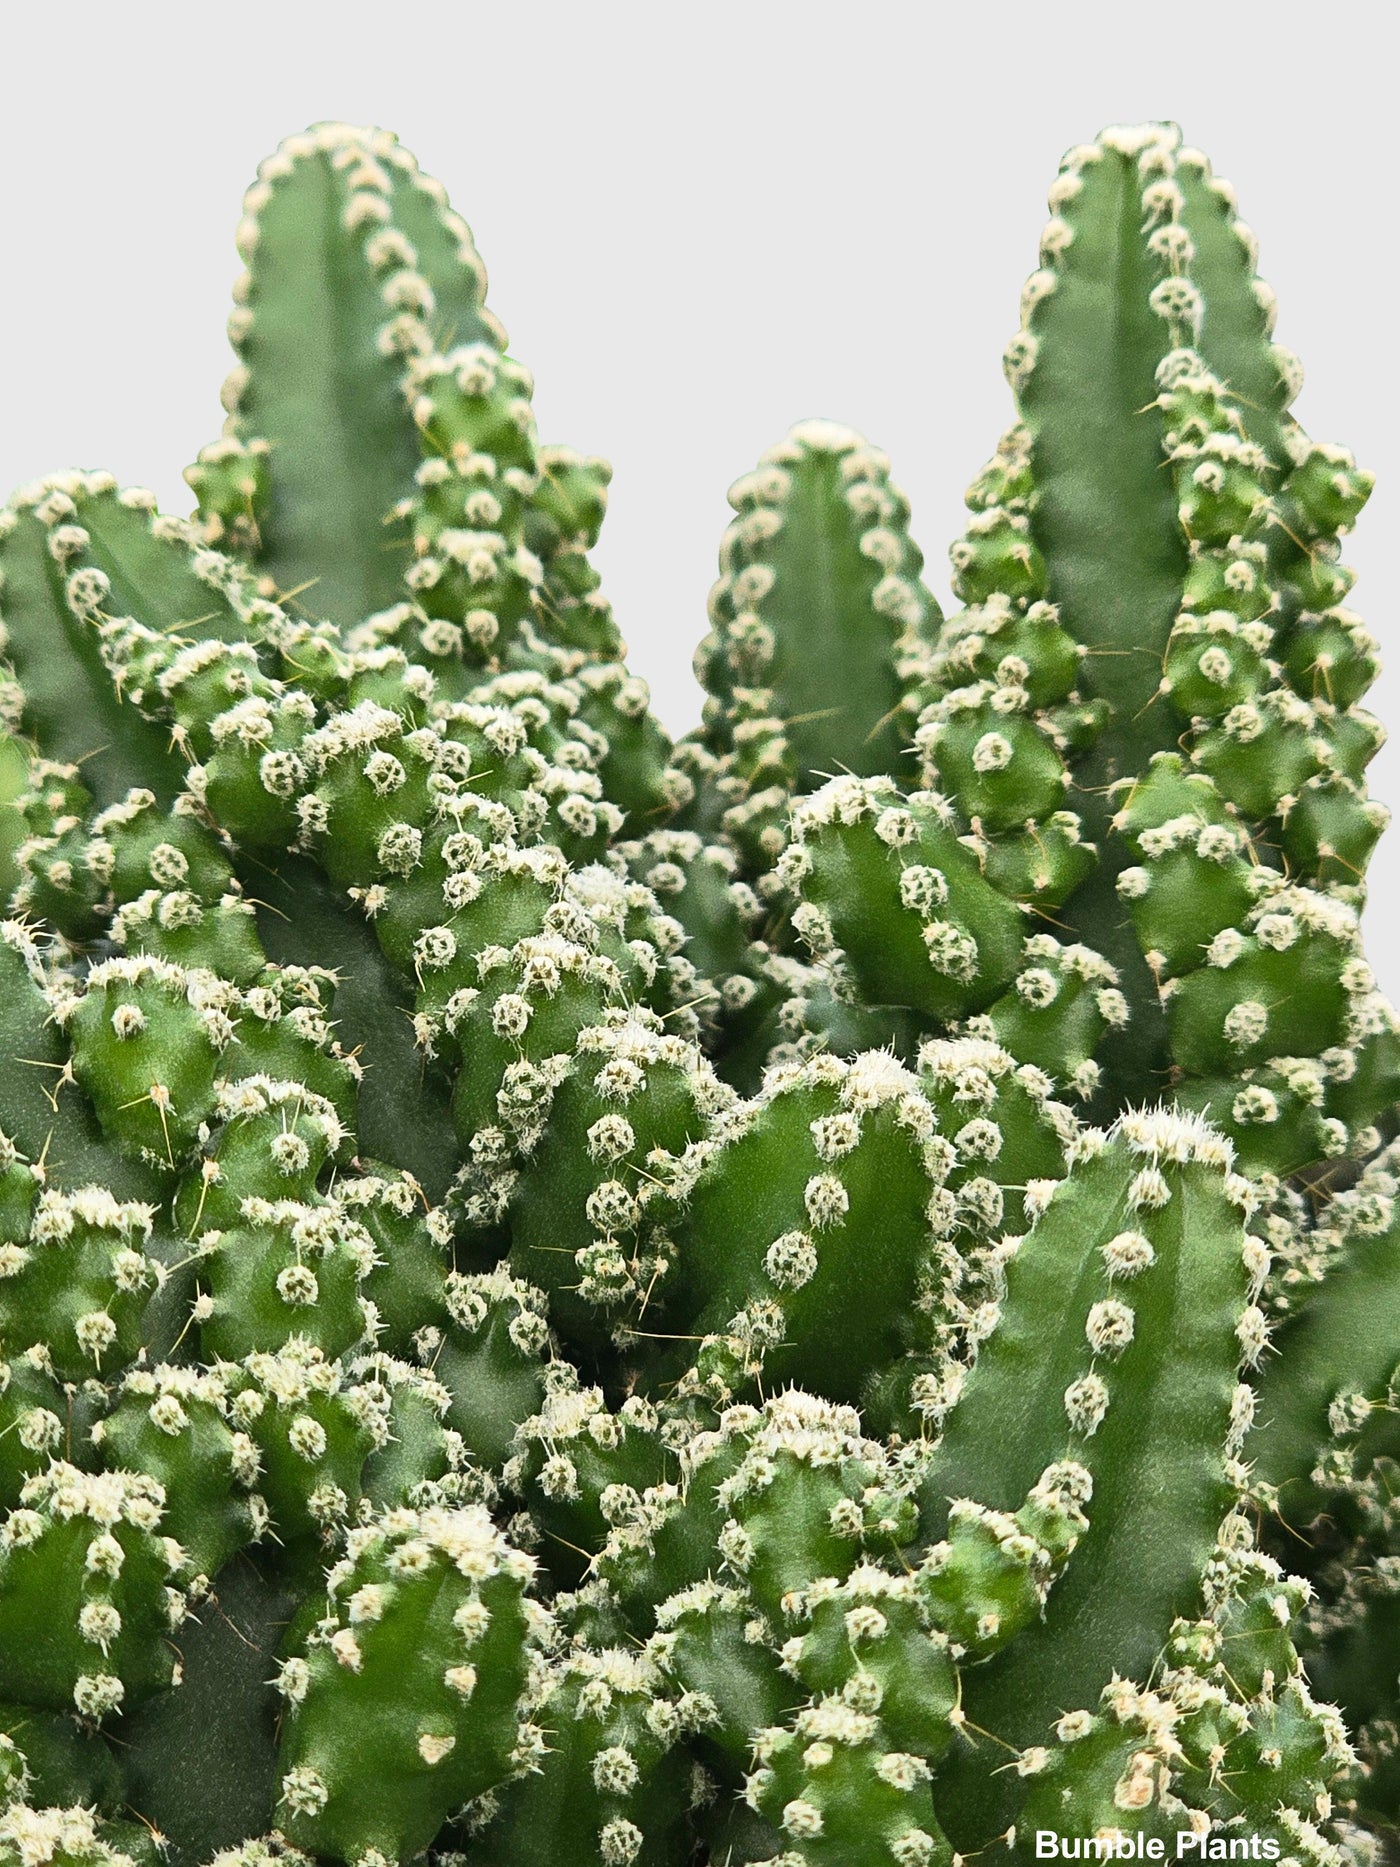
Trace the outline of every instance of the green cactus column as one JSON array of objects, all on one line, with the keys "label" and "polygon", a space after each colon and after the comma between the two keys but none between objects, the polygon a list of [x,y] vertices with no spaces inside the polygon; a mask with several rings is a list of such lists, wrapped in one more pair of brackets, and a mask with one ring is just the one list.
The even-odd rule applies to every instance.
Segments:
[{"label": "green cactus column", "polygon": [[[1268,1260],[1243,1227],[1253,1198],[1248,1182],[1233,1172],[1228,1145],[1197,1119],[1161,1109],[1126,1115],[1112,1137],[1087,1130],[1069,1150],[1072,1169],[1005,1265],[1005,1292],[970,1369],[949,1368],[943,1437],[920,1488],[926,1534],[942,1535],[950,1497],[972,1493],[1004,1509],[1019,1499],[1041,1466],[1066,1455],[1082,1463],[1094,1483],[1090,1526],[1041,1623],[968,1685],[966,1705],[972,1723],[1006,1743],[1039,1743],[1062,1705],[1092,1701],[1111,1675],[1148,1678],[1175,1617],[1192,1611],[1240,1470],[1231,1466],[1253,1414],[1253,1395],[1238,1376],[1263,1350],[1267,1324],[1252,1298]],[[940,1808],[955,1838],[970,1845],[989,1838],[1015,1811],[1015,1778],[995,1775],[994,1742],[960,1752]]]},{"label": "green cactus column", "polygon": [[468,230],[409,154],[383,131],[326,123],[287,140],[265,163],[246,198],[237,238],[247,271],[237,284],[229,331],[241,360],[223,390],[233,435],[244,454],[216,444],[190,472],[213,541],[252,539],[257,567],[280,592],[303,591],[306,611],[348,625],[388,606],[398,595],[408,553],[385,524],[392,508],[410,486],[419,457],[418,437],[399,384],[408,358],[434,348],[434,330],[448,331],[450,342],[504,344],[504,334],[483,307],[485,275]]},{"label": "green cactus column", "polygon": [[917,664],[940,613],[920,579],[922,556],[908,535],[909,503],[889,478],[889,459],[857,434],[833,422],[811,421],[799,425],[729,490],[735,514],[721,546],[721,577],[710,596],[711,630],[696,655],[696,671],[708,692],[705,732],[741,793],[724,817],[727,830],[754,846],[760,868],[782,848],[787,790],[807,790],[818,776],[905,771],[909,720],[905,697],[909,665]]}]

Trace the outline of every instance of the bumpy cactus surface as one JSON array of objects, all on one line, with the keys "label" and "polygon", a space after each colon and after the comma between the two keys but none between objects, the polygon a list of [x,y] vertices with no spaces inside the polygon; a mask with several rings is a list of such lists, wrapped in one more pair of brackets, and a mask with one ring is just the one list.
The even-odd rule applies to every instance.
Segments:
[{"label": "bumpy cactus surface", "polygon": [[388,133],[324,124],[283,144],[245,198],[224,431],[187,471],[198,511],[177,518],[103,471],[68,471],[21,489],[0,514],[0,886],[0,1867],[393,1867],[425,1856],[445,1867],[918,1867],[1116,1831],[1130,1854],[1369,1864],[1400,1834],[1400,1028],[1360,953],[1364,869],[1387,815],[1364,791],[1381,728],[1360,706],[1377,664],[1339,553],[1371,478],[1288,413],[1299,383],[1230,190],[1169,126],[1111,130],[1066,157],[1007,365],[1017,416],[971,487],[946,618],[929,590],[887,457],[844,427],[803,423],[736,484],[702,648],[703,724],[676,744],[652,715],[590,560],[607,505],[607,463],[543,443],[466,225]]}]

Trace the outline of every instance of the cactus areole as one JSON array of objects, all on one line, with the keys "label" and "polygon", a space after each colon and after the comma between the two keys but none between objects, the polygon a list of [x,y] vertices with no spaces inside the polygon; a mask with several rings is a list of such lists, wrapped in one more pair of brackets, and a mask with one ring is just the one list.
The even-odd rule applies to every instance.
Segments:
[{"label": "cactus areole", "polygon": [[1274,1859],[1308,1867],[1373,1867],[1400,1835],[1400,1028],[1360,950],[1365,865],[1387,819],[1364,785],[1382,728],[1361,706],[1377,664],[1340,551],[1372,479],[1288,412],[1300,384],[1231,190],[1169,124],[1111,130],[1065,157],[1007,361],[1015,417],[971,487],[943,615],[885,454],[843,426],[805,421],[735,484],[702,646],[703,723],[675,742],[653,716],[592,565],[611,469],[543,443],[467,225],[389,133],[319,124],[270,156],[244,201],[224,431],[186,472],[198,510],[178,518],[104,471],[66,471],[19,490],[0,518],[0,1867],[749,1867],[952,1867],[963,1858]]}]

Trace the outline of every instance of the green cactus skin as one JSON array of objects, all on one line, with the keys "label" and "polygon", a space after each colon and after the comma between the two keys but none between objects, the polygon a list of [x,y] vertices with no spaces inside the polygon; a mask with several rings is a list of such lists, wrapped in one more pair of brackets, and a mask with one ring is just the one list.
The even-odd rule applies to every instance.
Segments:
[{"label": "green cactus skin", "polygon": [[[308,584],[311,613],[351,623],[393,602],[406,562],[387,550],[383,522],[417,465],[417,436],[399,388],[404,358],[432,345],[431,328],[448,329],[457,344],[504,339],[481,306],[486,279],[465,226],[446,210],[439,190],[386,134],[327,125],[289,140],[266,162],[246,200],[237,240],[247,268],[229,330],[241,360],[224,393],[237,442],[266,445],[266,496],[246,495],[259,568],[282,591]],[[228,534],[227,495],[205,517],[214,541]],[[209,472],[194,472],[202,509],[214,489]],[[338,452],[332,459],[313,437],[336,433]]]},{"label": "green cactus skin", "polygon": [[[709,598],[712,628],[696,656],[696,672],[711,696],[706,707],[708,735],[749,793],[726,813],[725,826],[739,835],[742,824],[771,858],[785,841],[786,799],[770,800],[755,774],[791,767],[791,788],[809,789],[814,775],[900,771],[907,734],[900,729],[906,708],[902,664],[917,654],[940,618],[937,605],[920,581],[921,555],[908,537],[908,502],[888,478],[889,461],[856,434],[834,423],[810,422],[798,426],[729,492],[736,514],[721,549],[722,576]],[[756,809],[767,821],[761,829],[750,821]]]},{"label": "green cactus skin", "polygon": [[[1047,1696],[1076,1697],[1108,1667],[1125,1677],[1146,1676],[1174,1617],[1188,1608],[1232,1497],[1229,1465],[1252,1415],[1253,1395],[1237,1376],[1256,1361],[1266,1339],[1266,1322],[1251,1298],[1265,1259],[1243,1230],[1252,1195],[1248,1181],[1230,1174],[1229,1147],[1200,1122],[1166,1111],[1126,1116],[1113,1139],[1088,1130],[1069,1151],[1074,1167],[1007,1264],[999,1314],[969,1373],[953,1372],[941,1398],[950,1407],[943,1438],[921,1487],[926,1526],[940,1534],[946,1497],[987,1481],[979,1447],[994,1437],[1017,1450],[1002,1459],[1003,1508],[1038,1467],[1067,1447],[1094,1479],[1092,1526],[1043,1622],[969,1691],[969,1716],[1008,1741],[1032,1741],[1031,1723]],[[1152,1460],[1134,1457],[1129,1447],[1158,1445]],[[1104,1577],[1124,1578],[1110,1603]]]},{"label": "green cactus skin", "polygon": [[[0,891],[6,901],[11,897],[20,880],[16,855],[24,833],[24,823],[17,807],[18,801],[29,789],[31,781],[31,761],[27,748],[5,725],[5,679],[0,675]],[[19,689],[11,688],[14,697],[19,698]]]},{"label": "green cactus skin", "polygon": [[1357,1746],[1361,1806],[1373,1811],[1388,1806],[1397,1780],[1393,1663],[1398,1626],[1393,1567],[1397,1373],[1394,1330],[1395,1150],[1380,1153],[1352,1190],[1337,1195],[1317,1233],[1314,1257],[1285,1280],[1287,1311],[1280,1327],[1279,1363],[1262,1383],[1254,1484],[1259,1501],[1287,1530],[1289,1541],[1303,1534],[1314,1546],[1307,1567],[1315,1592],[1305,1614],[1306,1636],[1299,1639],[1318,1691],[1338,1704]]},{"label": "green cactus skin", "polygon": [[1111,131],[1067,156],[1008,366],[1019,416],[971,487],[944,620],[883,454],[834,423],[802,423],[736,486],[699,667],[704,724],[676,746],[652,714],[593,563],[612,470],[595,456],[538,441],[529,371],[508,353],[466,225],[385,131],[325,124],[283,144],[246,198],[225,432],[187,472],[199,511],[176,520],[105,473],[65,473],[21,490],[0,515],[0,1867],[554,1867],[949,1867],[994,1845],[1031,1860],[1035,1829],[1239,1845],[1265,1838],[1301,1867],[1372,1867],[1400,1829],[1400,1355],[1394,1294],[1400,1030],[1360,951],[1365,866],[1387,818],[1363,787],[1381,729],[1360,707],[1378,663],[1339,554],[1371,479],[1287,413],[1298,384],[1230,192],[1169,125]]},{"label": "green cactus skin", "polygon": [[135,784],[145,784],[169,798],[179,789],[183,773],[162,732],[142,720],[115,690],[102,661],[98,639],[68,605],[62,568],[47,548],[47,518],[66,518],[71,499],[56,488],[37,496],[33,504],[19,499],[6,509],[0,537],[0,611],[5,627],[5,654],[23,684],[19,720],[40,739],[52,759],[83,762],[91,780],[115,795]]},{"label": "green cactus skin", "polygon": [[0,1743],[0,1778],[7,1805],[18,1793],[39,1807],[53,1806],[67,1796],[77,1794],[85,1806],[107,1817],[120,1806],[122,1783],[111,1752],[91,1729],[85,1729],[67,1717],[6,1704],[0,1711],[3,1739]]},{"label": "green cactus skin", "polygon": [[[1066,156],[1007,366],[1022,418],[970,493],[973,523],[952,556],[967,605],[932,656],[929,706],[919,736],[929,766],[924,781],[948,791],[985,845],[987,865],[1011,875],[1020,860],[1004,841],[1030,819],[1050,900],[1118,966],[1133,1014],[1132,1036],[1106,1050],[1115,1095],[1142,1100],[1158,1094],[1169,1071],[1202,1074],[1188,1046],[1165,1026],[1212,936],[1181,927],[1176,952],[1156,945],[1136,909],[1155,881],[1120,842],[1153,755],[1186,746],[1201,823],[1225,826],[1262,876],[1355,890],[1385,815],[1363,797],[1363,767],[1380,741],[1374,723],[1355,708],[1373,664],[1364,630],[1340,605],[1351,580],[1338,561],[1338,536],[1352,525],[1371,484],[1346,453],[1311,443],[1285,411],[1301,380],[1296,360],[1271,344],[1272,296],[1253,274],[1253,236],[1235,214],[1233,194],[1170,125],[1107,132]],[[1212,1071],[1196,1097],[1248,1153],[1278,1096],[1277,1076],[1264,1076],[1239,1119]],[[1058,851],[1046,834],[1057,805],[1056,779],[1072,778],[1085,829],[1103,844],[1104,862],[1084,875],[1079,842]],[[1265,1147],[1270,1171],[1288,1172],[1336,1147],[1336,1135],[1303,1135],[1283,1110],[1287,1138]],[[1133,910],[1140,944],[1126,940],[1107,887],[1126,868],[1118,893]],[[1378,1016],[1352,1017],[1336,1047],[1355,1050]],[[1362,1130],[1395,1094],[1388,1083],[1358,1120]],[[1210,893],[1219,850],[1190,871]],[[1321,1056],[1330,1046],[1297,1052],[1279,1041],[1269,1057]]]},{"label": "green cactus skin", "polygon": [[565,1851],[571,1858],[641,1866],[669,1861],[684,1844],[690,1773],[678,1744],[693,1711],[684,1698],[670,1699],[651,1657],[620,1647],[575,1653],[545,1671],[536,1690],[536,1717],[545,1751],[535,1771],[501,1793],[497,1808],[470,1811],[473,1820],[485,1820],[478,1851],[483,1861],[547,1866]]},{"label": "green cactus skin", "polygon": [[[1279,1503],[1291,1520],[1302,1521],[1323,1502],[1330,1440],[1347,1443],[1362,1429],[1373,1407],[1384,1407],[1397,1363],[1394,1311],[1397,1251],[1395,1149],[1380,1154],[1353,1190],[1339,1194],[1328,1211],[1328,1224],[1318,1240],[1320,1274],[1316,1282],[1300,1281],[1290,1298],[1290,1312],[1280,1336],[1289,1350],[1261,1385],[1261,1427],[1251,1446],[1260,1477],[1278,1492]],[[1345,1461],[1335,1476],[1346,1477]]]},{"label": "green cactus skin", "polygon": [[[302,859],[288,858],[273,873],[253,871],[251,892],[265,905],[258,912],[258,930],[269,959],[285,969],[319,968],[333,975],[333,1017],[337,1041],[358,1072],[358,1129],[368,1154],[377,1159],[393,1158],[404,1170],[412,1172],[436,1199],[443,1196],[457,1164],[447,1096],[441,1084],[426,1072],[413,1035],[411,993],[387,961],[372,932],[357,915],[353,919],[321,873]],[[400,1115],[404,1095],[415,1096],[415,1123],[405,1126]]]},{"label": "green cactus skin", "polygon": [[0,1553],[5,1578],[0,1617],[7,1657],[6,1686],[11,1693],[50,1711],[73,1711],[94,1722],[170,1684],[174,1658],[163,1636],[183,1618],[186,1602],[178,1584],[187,1563],[179,1544],[160,1535],[164,1490],[148,1475],[115,1471],[92,1474],[55,1460],[47,1470],[25,1482],[18,1507],[6,1516]]},{"label": "green cactus skin", "polygon": [[933,1020],[949,1021],[986,1008],[1010,981],[1020,949],[1021,915],[980,874],[975,859],[959,842],[940,799],[919,794],[901,795],[891,780],[835,779],[803,800],[794,813],[795,847],[782,869],[783,878],[802,892],[792,923],[801,937],[818,955],[839,948],[865,997],[908,1005]]},{"label": "green cactus skin", "polygon": [[[857,1401],[872,1373],[911,1349],[910,1313],[956,1252],[969,1253],[986,1220],[977,1210],[983,1183],[969,1187],[980,1133],[960,1129],[939,1133],[939,1119],[917,1076],[880,1050],[843,1062],[830,1056],[770,1071],[761,1096],[729,1117],[721,1140],[701,1167],[678,1227],[681,1285],[667,1313],[704,1339],[695,1373],[726,1399],[741,1397],[755,1380],[820,1385],[834,1400]],[[707,1258],[701,1242],[714,1237],[728,1241],[723,1258]]]},{"label": "green cactus skin", "polygon": [[54,1007],[44,989],[49,983],[41,950],[26,926],[9,920],[0,925],[0,1010],[7,1056],[23,1061],[6,1072],[4,1089],[0,1093],[0,1129],[9,1145],[4,1166],[8,1175],[14,1164],[9,1151],[28,1166],[41,1160],[69,1185],[103,1185],[117,1199],[139,1198],[153,1190],[151,1175],[106,1144],[91,1107],[76,1089],[67,1046],[55,1024]]},{"label": "green cactus skin", "polygon": [[495,1788],[527,1760],[533,1742],[519,1712],[528,1674],[528,1641],[535,1633],[522,1592],[535,1569],[531,1557],[511,1548],[479,1506],[460,1510],[396,1511],[350,1536],[346,1555],[328,1580],[327,1611],[307,1638],[305,1654],[287,1657],[277,1686],[287,1704],[279,1807],[286,1830],[317,1848],[357,1861],[373,1851],[391,1862],[410,1858],[430,1842],[452,1809]]},{"label": "green cactus skin", "polygon": [[118,1802],[139,1810],[179,1857],[203,1857],[271,1829],[278,1778],[276,1769],[277,1657],[297,1595],[244,1552],[224,1567],[208,1591],[200,1595],[178,1636],[182,1674],[180,1690],[150,1701],[121,1723],[120,1780]]}]

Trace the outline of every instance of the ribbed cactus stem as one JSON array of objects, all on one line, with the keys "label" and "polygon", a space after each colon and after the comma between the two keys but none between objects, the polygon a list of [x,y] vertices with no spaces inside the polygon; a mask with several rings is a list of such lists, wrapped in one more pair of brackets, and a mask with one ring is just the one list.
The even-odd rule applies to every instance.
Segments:
[{"label": "ribbed cactus stem", "polygon": [[[418,454],[414,425],[400,386],[407,360],[433,348],[433,330],[448,327],[456,343],[504,343],[504,334],[482,307],[486,278],[465,224],[452,215],[437,184],[384,132],[328,123],[289,140],[265,162],[245,201],[237,242],[248,270],[237,286],[229,333],[241,360],[223,390],[234,440],[268,444],[266,512],[257,522],[257,566],[281,592],[306,587],[310,612],[350,624],[394,601],[407,554],[383,528],[387,514],[411,480]],[[333,454],[314,438],[330,431],[339,437]],[[196,491],[207,497],[210,476],[195,472]],[[211,504],[223,536],[229,521]]]}]

